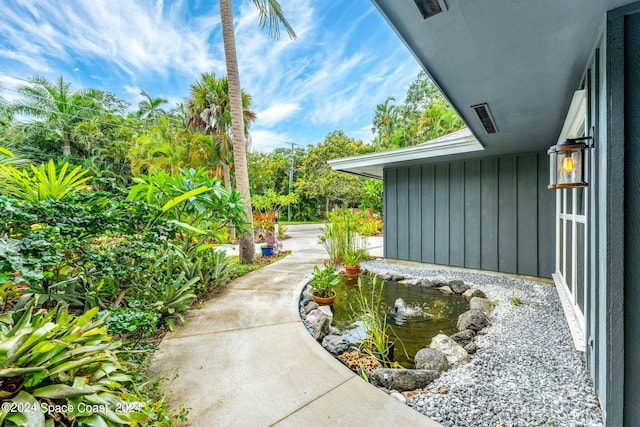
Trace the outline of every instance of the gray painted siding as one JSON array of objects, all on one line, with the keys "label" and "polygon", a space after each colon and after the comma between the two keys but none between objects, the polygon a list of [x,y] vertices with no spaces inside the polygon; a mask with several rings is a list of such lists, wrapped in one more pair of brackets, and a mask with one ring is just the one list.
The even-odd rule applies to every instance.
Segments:
[{"label": "gray painted siding", "polygon": [[637,400],[640,395],[640,309],[640,264],[639,260],[640,254],[640,62],[640,14],[635,13],[625,18],[625,123],[626,127],[624,147],[625,176],[624,183],[625,192],[624,203],[624,225],[625,233],[624,248],[625,254],[624,273],[625,345],[624,425],[640,425],[640,407]]},{"label": "gray painted siding", "polygon": [[506,272],[545,277],[549,277],[554,269],[554,226],[555,204],[554,193],[546,189],[548,177],[548,158],[544,153],[423,165],[419,167],[385,169],[385,226],[387,239],[385,257],[390,258]]}]

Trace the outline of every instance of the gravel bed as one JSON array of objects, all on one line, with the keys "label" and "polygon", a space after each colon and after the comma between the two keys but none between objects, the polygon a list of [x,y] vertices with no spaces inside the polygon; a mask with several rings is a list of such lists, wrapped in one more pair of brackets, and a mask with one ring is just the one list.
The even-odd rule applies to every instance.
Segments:
[{"label": "gravel bed", "polygon": [[[371,261],[362,264],[371,273],[389,273],[406,277],[459,279],[486,293],[488,300],[498,301],[490,318],[493,325],[481,331],[476,341],[480,348],[469,363],[445,372],[424,391],[409,398],[408,405],[446,426],[603,426],[601,410],[581,353],[576,350],[555,289],[552,284],[486,274],[415,268],[391,264],[381,261]],[[521,305],[517,306],[511,303],[513,297],[520,297]],[[442,386],[449,391],[445,394],[437,393]]]}]

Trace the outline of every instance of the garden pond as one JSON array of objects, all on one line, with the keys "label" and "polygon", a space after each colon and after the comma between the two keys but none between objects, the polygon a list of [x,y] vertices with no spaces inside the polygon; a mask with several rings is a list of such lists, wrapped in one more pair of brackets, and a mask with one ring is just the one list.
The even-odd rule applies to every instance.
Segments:
[{"label": "garden pond", "polygon": [[[433,337],[439,334],[451,335],[458,332],[457,325],[458,316],[469,309],[469,302],[463,297],[456,294],[445,294],[432,287],[398,283],[394,281],[385,281],[380,307],[381,314],[386,315],[388,323],[392,329],[391,340],[395,342],[395,360],[406,368],[414,368],[413,357],[422,348],[428,347]],[[374,275],[362,275],[358,278],[345,277],[335,290],[337,295],[333,307],[333,325],[353,343],[359,343],[363,338],[364,332],[361,324],[354,320],[354,311],[358,306],[359,286],[361,286],[363,295],[370,297]]]}]

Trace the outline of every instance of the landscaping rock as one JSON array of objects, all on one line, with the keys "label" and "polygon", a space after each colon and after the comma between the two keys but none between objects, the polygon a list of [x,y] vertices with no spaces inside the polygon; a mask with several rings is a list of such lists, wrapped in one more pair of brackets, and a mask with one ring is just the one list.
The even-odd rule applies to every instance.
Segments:
[{"label": "landscaping rock", "polygon": [[462,331],[466,329],[470,329],[477,332],[486,327],[489,326],[490,323],[486,315],[480,310],[476,309],[472,309],[462,314],[458,317],[457,326],[460,331]]},{"label": "landscaping rock", "polygon": [[478,289],[469,289],[464,292],[463,292],[462,296],[469,300],[474,297],[486,298],[486,296],[484,292]]},{"label": "landscaping rock", "polygon": [[406,404],[407,400],[402,394],[397,391],[392,391],[391,390],[390,395],[398,400],[403,403]]},{"label": "landscaping rock", "polygon": [[450,336],[450,338],[463,347],[470,343],[474,338],[476,334],[475,334],[474,330],[466,329]]},{"label": "landscaping rock", "polygon": [[434,286],[439,287],[446,286],[448,285],[448,281],[442,277],[438,277],[430,279]]},{"label": "landscaping rock", "polygon": [[328,351],[334,355],[339,355],[349,350],[350,344],[348,339],[340,335],[335,335],[331,334],[324,337],[322,341],[322,346]]},{"label": "landscaping rock", "polygon": [[443,334],[439,334],[434,337],[431,342],[430,347],[438,350],[445,355],[450,367],[457,366],[470,361],[470,356],[462,347],[449,337]]},{"label": "landscaping rock", "polygon": [[491,312],[493,309],[493,307],[491,303],[488,299],[484,298],[477,297],[473,297],[470,301],[470,309],[475,309],[480,310],[488,316]]},{"label": "landscaping rock", "polygon": [[460,280],[451,280],[448,282],[448,286],[457,294],[461,294],[470,289],[470,286],[464,283],[464,281]]},{"label": "landscaping rock", "polygon": [[321,306],[314,310],[313,310],[307,314],[307,321],[310,325],[314,332],[316,340],[321,341],[325,336],[330,334],[330,327],[333,319],[333,315],[331,311],[329,306]]},{"label": "landscaping rock", "polygon": [[308,287],[302,292],[302,303],[301,301],[302,306],[304,306],[310,301],[312,301],[312,297]]},{"label": "landscaping rock", "polygon": [[412,285],[417,285],[420,281],[421,280],[417,278],[413,278],[409,279],[406,278],[399,281],[398,282],[399,284]]},{"label": "landscaping rock", "polygon": [[450,287],[445,285],[446,286],[435,287],[436,290],[445,294],[453,294],[454,292]]},{"label": "landscaping rock", "polygon": [[479,348],[475,341],[471,341],[471,342],[464,346],[465,351],[470,354],[474,354]]},{"label": "landscaping rock", "polygon": [[306,314],[318,308],[320,306],[314,301],[308,301],[304,306],[304,310]]},{"label": "landscaping rock", "polygon": [[405,277],[401,275],[392,275],[391,280],[395,282],[398,282],[404,279],[405,279]]},{"label": "landscaping rock", "polygon": [[371,378],[372,383],[380,387],[384,387],[390,390],[394,390],[399,392],[415,390],[424,388],[440,375],[438,371],[418,369],[403,369],[381,368],[376,370]]},{"label": "landscaping rock", "polygon": [[414,358],[416,368],[418,369],[435,370],[441,372],[445,371],[449,368],[449,364],[446,357],[443,353],[438,350],[434,348],[424,348],[419,350],[416,354]]},{"label": "landscaping rock", "polygon": [[425,287],[434,287],[434,283],[430,280],[428,278],[424,278],[420,281],[419,285]]},{"label": "landscaping rock", "polygon": [[388,281],[392,280],[392,275],[388,273],[386,273],[377,276],[379,277],[384,281]]}]

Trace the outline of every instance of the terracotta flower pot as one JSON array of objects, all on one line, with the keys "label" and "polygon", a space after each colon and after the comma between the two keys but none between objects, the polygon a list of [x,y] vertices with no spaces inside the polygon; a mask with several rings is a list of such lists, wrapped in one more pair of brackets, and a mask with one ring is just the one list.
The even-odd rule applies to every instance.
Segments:
[{"label": "terracotta flower pot", "polygon": [[333,303],[336,297],[336,292],[332,290],[332,296],[326,298],[320,297],[312,293],[311,295],[314,301],[319,305],[326,305],[330,306],[334,304]]},{"label": "terracotta flower pot", "polygon": [[360,271],[360,266],[358,265],[353,266],[347,265],[344,266],[345,270],[345,274],[349,277],[355,277],[359,275]]}]

